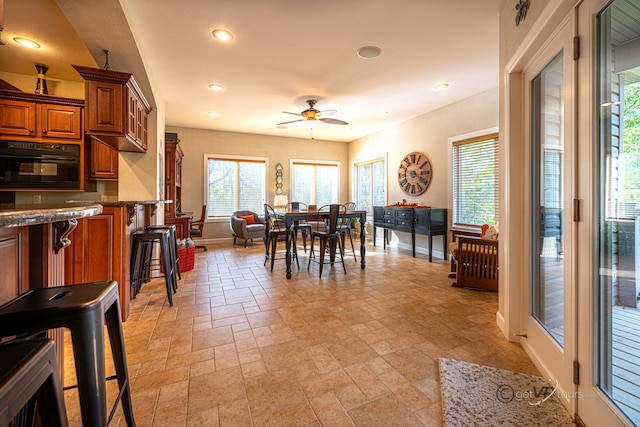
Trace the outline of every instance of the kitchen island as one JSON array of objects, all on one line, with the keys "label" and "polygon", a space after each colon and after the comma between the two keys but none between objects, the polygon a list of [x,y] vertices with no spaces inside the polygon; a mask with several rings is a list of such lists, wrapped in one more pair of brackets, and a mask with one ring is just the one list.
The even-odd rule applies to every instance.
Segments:
[{"label": "kitchen island", "polygon": [[[108,280],[116,280],[118,285],[122,319],[123,323],[129,316],[131,295],[130,286],[130,269],[131,235],[136,232],[154,223],[153,218],[158,206],[173,202],[162,200],[142,200],[138,201],[104,201],[96,202],[104,206],[101,214],[79,220],[77,226],[70,235],[71,243],[66,251],[65,264],[65,279],[67,284],[74,284]],[[74,205],[81,202],[70,200],[69,205]]]},{"label": "kitchen island", "polygon": [[[71,243],[68,236],[73,230],[79,220],[101,214],[103,208],[100,204],[84,203],[84,204],[52,206],[40,205],[0,205],[0,272],[2,272],[2,281],[0,285],[0,305],[5,303],[32,289],[65,285],[65,248]],[[56,341],[58,364],[63,367],[62,330],[56,329],[49,332],[50,337]]]}]

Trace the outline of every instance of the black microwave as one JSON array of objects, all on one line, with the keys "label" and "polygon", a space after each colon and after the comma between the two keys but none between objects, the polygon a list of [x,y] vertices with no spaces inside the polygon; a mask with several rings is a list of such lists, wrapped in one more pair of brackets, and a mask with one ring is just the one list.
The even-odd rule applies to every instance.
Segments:
[{"label": "black microwave", "polygon": [[2,140],[0,144],[0,188],[23,189],[80,189],[80,144],[65,144],[11,141]]}]

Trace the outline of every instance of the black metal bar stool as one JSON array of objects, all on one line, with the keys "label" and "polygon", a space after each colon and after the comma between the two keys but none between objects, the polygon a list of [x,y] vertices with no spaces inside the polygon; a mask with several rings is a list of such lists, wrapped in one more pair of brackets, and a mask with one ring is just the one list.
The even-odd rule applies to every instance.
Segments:
[{"label": "black metal bar stool", "polygon": [[135,232],[132,236],[132,243],[130,263],[130,275],[131,293],[134,299],[142,287],[142,283],[150,278],[152,260],[153,246],[157,241],[160,245],[160,252],[161,256],[160,261],[164,269],[166,288],[169,305],[173,307],[173,301],[172,294],[176,292],[177,288],[176,267],[176,260],[172,258],[172,253],[170,241],[170,233],[169,229],[146,229],[146,230]]},{"label": "black metal bar stool", "polygon": [[7,426],[13,419],[16,425],[32,425],[34,413],[36,406],[42,418],[47,421],[47,425],[55,427],[68,427],[68,422],[56,358],[56,354],[54,341],[49,339],[33,339],[25,340],[19,339],[0,345],[0,426]]},{"label": "black metal bar stool", "polygon": [[[23,334],[35,333],[55,328],[64,327],[70,330],[72,340],[83,425],[95,427],[108,425],[120,401],[128,427],[135,426],[132,408],[131,397],[120,311],[117,282],[113,281],[105,281],[30,290],[0,307],[0,336],[4,337]],[[119,388],[119,394],[110,413],[107,418],[104,341],[104,327],[106,322]]]},{"label": "black metal bar stool", "polygon": [[147,230],[162,230],[169,229],[169,247],[171,251],[171,257],[175,262],[176,275],[181,281],[181,272],[179,262],[178,249],[178,245],[176,235],[176,226],[173,224],[169,225],[152,225],[145,228]]}]

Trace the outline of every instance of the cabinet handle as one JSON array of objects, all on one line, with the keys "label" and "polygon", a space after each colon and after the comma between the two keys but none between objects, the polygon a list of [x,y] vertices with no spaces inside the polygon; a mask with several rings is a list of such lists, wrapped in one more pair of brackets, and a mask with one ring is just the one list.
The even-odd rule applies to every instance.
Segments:
[{"label": "cabinet handle", "polygon": [[47,132],[47,130],[42,130],[42,134],[46,134]]},{"label": "cabinet handle", "polygon": [[29,132],[30,134],[34,134],[36,132],[32,129],[30,129]]}]

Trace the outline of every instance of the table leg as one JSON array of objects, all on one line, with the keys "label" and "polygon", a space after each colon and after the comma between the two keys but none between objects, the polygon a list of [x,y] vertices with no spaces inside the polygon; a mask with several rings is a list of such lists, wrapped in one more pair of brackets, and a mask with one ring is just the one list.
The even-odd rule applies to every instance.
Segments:
[{"label": "table leg", "polygon": [[[360,234],[360,247],[361,265],[361,269],[365,269],[366,264],[365,259],[366,248],[365,244],[366,238],[365,233],[365,229],[366,215],[360,217],[360,226],[361,227]],[[374,229],[375,231],[375,226]]]}]

